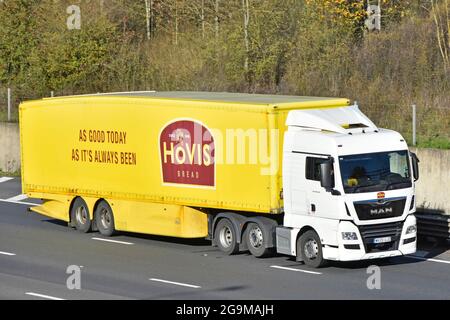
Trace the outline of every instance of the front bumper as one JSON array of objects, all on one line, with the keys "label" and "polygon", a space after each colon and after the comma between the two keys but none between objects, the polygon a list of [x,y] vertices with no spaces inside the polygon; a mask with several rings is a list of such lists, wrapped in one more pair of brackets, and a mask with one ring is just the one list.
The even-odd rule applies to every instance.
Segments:
[{"label": "front bumper", "polygon": [[[403,222],[398,222],[396,225],[392,224],[378,224],[370,225],[369,232],[365,229],[359,228],[351,222],[347,221],[340,221],[338,229],[338,247],[325,246],[323,249],[324,258],[329,260],[344,261],[351,261],[391,257],[411,254],[416,252],[417,235],[416,232],[405,234],[408,227],[416,224],[416,219],[413,215],[409,215]],[[398,231],[396,236],[393,236],[393,241],[385,244],[373,244],[371,235],[388,233],[394,226],[402,227]],[[341,232],[355,232],[358,237],[356,240],[342,240]],[[379,225],[381,229],[376,229]],[[381,228],[385,227],[385,231]]]}]

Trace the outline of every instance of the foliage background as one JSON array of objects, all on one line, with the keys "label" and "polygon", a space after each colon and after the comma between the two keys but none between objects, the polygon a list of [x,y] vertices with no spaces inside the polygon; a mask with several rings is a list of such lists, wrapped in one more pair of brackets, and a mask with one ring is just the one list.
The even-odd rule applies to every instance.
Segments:
[{"label": "foliage background", "polygon": [[[418,106],[418,145],[450,149],[450,79],[449,0],[382,0],[382,31],[368,32],[365,24],[367,0],[108,0],[5,0],[0,2],[0,119],[5,118],[6,88],[13,88],[15,106],[23,100],[49,96],[51,91],[59,95],[114,91],[145,90],[193,90],[288,94],[318,96],[340,96],[357,100],[362,109],[380,126],[400,131],[407,140],[411,139],[411,103]],[[67,7],[74,4],[81,7],[81,30],[68,30],[66,22],[68,17]]]}]

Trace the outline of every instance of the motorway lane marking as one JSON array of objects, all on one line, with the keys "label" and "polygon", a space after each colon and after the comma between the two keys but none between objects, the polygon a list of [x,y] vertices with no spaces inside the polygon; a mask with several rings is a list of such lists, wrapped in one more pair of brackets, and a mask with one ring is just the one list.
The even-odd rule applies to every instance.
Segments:
[{"label": "motorway lane marking", "polygon": [[153,278],[148,279],[151,281],[152,281],[165,283],[170,284],[181,286],[193,288],[198,289],[202,287],[200,286],[189,284],[183,283],[170,281],[161,279]]},{"label": "motorway lane marking", "polygon": [[28,202],[18,201],[10,200],[0,199],[0,202],[9,203],[25,205],[32,206],[39,206],[39,204]]},{"label": "motorway lane marking", "polygon": [[7,177],[0,177],[0,183],[6,182],[14,179],[15,178]]},{"label": "motorway lane marking", "polygon": [[66,300],[61,298],[45,295],[41,294],[32,292],[27,292],[24,294],[37,297],[51,300]]},{"label": "motorway lane marking", "polygon": [[426,258],[413,255],[408,255],[405,257],[410,258],[425,261],[437,262],[438,263],[450,264],[450,261],[442,260],[431,258]]},{"label": "motorway lane marking", "polygon": [[24,194],[22,194],[15,196],[4,200],[8,201],[20,201],[24,200],[28,198],[28,196]]},{"label": "motorway lane marking", "polygon": [[5,252],[0,251],[0,255],[13,256],[17,255],[14,253]]},{"label": "motorway lane marking", "polygon": [[312,271],[299,269],[293,268],[285,267],[274,265],[273,265],[269,267],[279,269],[285,270],[298,272],[302,272],[312,274],[320,275],[323,273]]},{"label": "motorway lane marking", "polygon": [[129,245],[133,245],[134,243],[129,242],[121,241],[106,239],[94,237],[90,239],[94,240],[108,242],[120,244]]}]

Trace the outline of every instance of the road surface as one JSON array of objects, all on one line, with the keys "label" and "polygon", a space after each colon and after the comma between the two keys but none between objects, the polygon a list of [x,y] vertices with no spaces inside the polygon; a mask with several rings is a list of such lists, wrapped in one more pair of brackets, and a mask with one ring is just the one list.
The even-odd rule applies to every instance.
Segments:
[{"label": "road surface", "polygon": [[[29,212],[28,208],[39,201],[21,196],[20,179],[0,178],[0,220],[0,299],[212,299],[415,299],[450,299],[450,255],[444,248],[422,249],[414,256],[392,258],[388,260],[345,263],[332,263],[329,267],[321,269],[311,269],[289,257],[280,256],[264,259],[256,259],[247,252],[234,256],[226,256],[204,240],[187,240],[131,234],[123,234],[110,238],[105,238],[97,233],[83,234],[67,227],[65,223]],[[70,265],[79,266],[81,289],[68,290],[67,279],[72,275],[66,271]],[[371,275],[366,268],[377,263],[380,268],[380,289],[369,289],[367,285],[368,279]]]}]

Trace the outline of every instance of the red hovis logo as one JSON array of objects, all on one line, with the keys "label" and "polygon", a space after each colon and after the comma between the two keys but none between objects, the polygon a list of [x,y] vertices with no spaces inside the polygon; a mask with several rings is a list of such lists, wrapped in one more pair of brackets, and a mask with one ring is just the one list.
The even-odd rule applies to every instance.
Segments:
[{"label": "red hovis logo", "polygon": [[385,193],[383,192],[378,192],[377,195],[377,199],[384,199],[385,197]]},{"label": "red hovis logo", "polygon": [[161,132],[159,138],[160,152],[163,183],[211,187],[215,187],[214,139],[210,131],[202,124],[194,120],[176,120],[166,125]]}]

